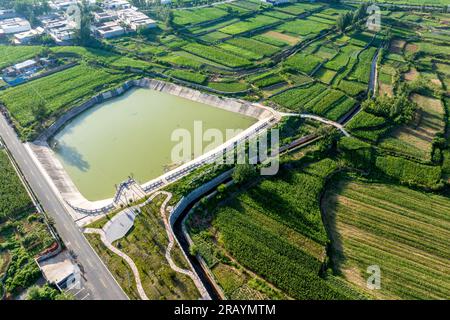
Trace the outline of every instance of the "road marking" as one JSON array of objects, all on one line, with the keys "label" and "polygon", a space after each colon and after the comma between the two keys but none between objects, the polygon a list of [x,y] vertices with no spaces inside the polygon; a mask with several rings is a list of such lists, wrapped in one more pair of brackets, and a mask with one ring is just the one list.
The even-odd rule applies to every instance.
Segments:
[{"label": "road marking", "polygon": [[79,290],[74,294],[72,295],[76,296],[81,292],[86,289],[84,287]]},{"label": "road marking", "polygon": [[100,281],[105,288],[107,288],[107,287],[103,279],[104,278],[99,278]]},{"label": "road marking", "polygon": [[85,300],[90,294],[88,293],[82,298],[81,299],[81,300]]}]

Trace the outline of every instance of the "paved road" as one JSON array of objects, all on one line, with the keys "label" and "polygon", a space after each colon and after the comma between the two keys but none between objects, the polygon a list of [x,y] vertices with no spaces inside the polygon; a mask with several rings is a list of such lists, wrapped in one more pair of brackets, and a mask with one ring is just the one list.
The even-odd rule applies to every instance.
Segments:
[{"label": "paved road", "polygon": [[55,221],[55,226],[60,236],[69,250],[74,253],[83,275],[82,284],[87,293],[83,296],[88,299],[117,300],[123,300],[128,298],[103,263],[90,246],[78,227],[76,225],[59,198],[56,196],[46,180],[36,166],[31,157],[27,152],[14,131],[8,124],[4,116],[0,113],[0,134],[32,189],[36,195],[44,209]]},{"label": "paved road", "polygon": [[283,116],[299,116],[302,118],[308,118],[316,120],[321,122],[335,127],[341,131],[347,137],[351,135],[343,128],[345,127],[339,123],[331,120],[315,115],[310,114],[290,113],[279,113]]}]

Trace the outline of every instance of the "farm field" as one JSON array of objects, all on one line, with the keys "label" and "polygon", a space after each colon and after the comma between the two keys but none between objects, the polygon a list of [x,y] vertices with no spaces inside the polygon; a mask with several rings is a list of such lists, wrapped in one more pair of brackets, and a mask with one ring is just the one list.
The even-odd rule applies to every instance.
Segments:
[{"label": "farm field", "polygon": [[412,123],[396,129],[385,138],[380,141],[380,147],[394,151],[400,154],[405,154],[428,161],[431,160],[432,142],[438,132],[443,132],[445,127],[444,118],[444,110],[440,100],[424,96],[418,94],[414,94],[411,99],[416,102],[419,106],[416,116]]},{"label": "farm field", "polygon": [[246,59],[233,54],[221,49],[217,47],[211,47],[195,43],[191,43],[183,47],[184,50],[193,54],[220,64],[222,64],[228,67],[242,67],[250,65],[250,61]]},{"label": "farm field", "polygon": [[96,68],[83,64],[74,67],[40,79],[32,81],[23,85],[5,90],[0,93],[0,98],[6,106],[13,117],[17,122],[19,131],[23,137],[33,137],[41,126],[45,127],[49,121],[43,119],[52,119],[74,106],[78,105],[99,93],[105,91],[121,84],[132,77],[131,75],[103,68]]},{"label": "farm field", "polygon": [[228,15],[227,11],[218,8],[212,7],[207,8],[203,8],[190,10],[174,10],[173,22],[178,25],[182,26],[187,25],[192,25],[201,23],[222,18]]},{"label": "farm field", "polygon": [[[331,257],[336,272],[375,298],[382,299],[446,299],[450,294],[450,283],[447,278],[450,271],[447,259],[450,253],[447,243],[450,236],[450,201],[447,197],[415,191],[404,187],[358,180],[343,179],[329,187],[322,202],[325,224],[329,233],[333,250]],[[381,271],[381,290],[368,290],[366,286],[367,266],[378,265]]]},{"label": "farm field", "polygon": [[[6,89],[7,81],[0,80],[0,102],[9,112],[22,140],[32,140],[60,116],[94,96],[130,80],[145,77],[176,83],[210,94],[262,104],[281,112],[316,114],[333,121],[341,121],[352,137],[343,137],[339,131],[320,122],[296,117],[283,117],[279,124],[282,145],[304,138],[311,144],[282,155],[279,174],[271,177],[254,176],[249,182],[217,187],[217,194],[201,201],[188,220],[188,228],[194,244],[186,254],[202,256],[227,299],[440,299],[449,295],[447,247],[450,229],[447,209],[450,180],[449,114],[450,58],[448,29],[450,14],[414,9],[382,8],[382,30],[378,33],[367,30],[364,6],[357,4],[306,1],[274,5],[255,0],[239,0],[217,4],[183,0],[162,6],[132,1],[158,23],[155,28],[108,39],[96,39],[92,46],[67,45],[58,46],[39,38],[36,46],[0,45],[0,70],[38,55],[61,63],[77,62],[74,67]],[[43,224],[6,161],[0,189],[0,278],[12,262],[8,294],[14,296],[39,277],[32,260],[37,252],[52,243]],[[132,258],[138,267],[147,295],[152,299],[199,299],[199,293],[190,278],[172,271],[164,255],[168,240],[158,211],[164,197],[158,196],[137,218],[134,226],[124,238],[114,244]],[[140,299],[132,272],[125,262],[107,249],[96,235],[88,234],[88,240],[131,299]],[[165,188],[174,194],[169,206],[175,206],[180,199],[231,166],[207,165]],[[366,265],[378,263],[382,269],[382,290],[370,291],[365,288]],[[376,93],[369,91],[371,64],[378,51]],[[177,265],[188,268],[180,247],[174,246],[172,253]],[[109,218],[104,218],[93,224],[100,228]],[[355,175],[354,168],[364,173],[364,178]],[[335,250],[329,251],[330,237]],[[348,19],[339,16],[351,11]],[[331,219],[324,222],[321,212]]]},{"label": "farm field", "polygon": [[9,298],[15,296],[35,283],[38,278],[41,277],[41,273],[34,259],[39,253],[53,244],[54,240],[43,221],[43,217],[35,212],[33,204],[20,180],[12,166],[4,150],[0,150],[0,266],[0,295],[4,294]]},{"label": "farm field", "polygon": [[39,46],[19,46],[19,47],[4,45],[0,45],[0,70],[10,65],[21,62],[25,60],[33,58],[43,52],[43,47]]},{"label": "farm field", "polygon": [[[341,287],[337,287],[319,276],[320,266],[325,256],[325,245],[327,237],[321,221],[318,198],[324,184],[324,179],[338,167],[332,159],[324,159],[316,163],[304,164],[300,160],[291,162],[291,169],[280,172],[275,178],[262,180],[238,195],[229,199],[227,203],[217,207],[214,202],[203,211],[196,212],[196,218],[189,219],[189,228],[199,253],[204,257],[214,274],[221,273],[216,269],[230,268],[223,265],[234,266],[238,263],[246,268],[248,273],[254,273],[262,277],[289,296],[296,299],[338,299],[354,297]],[[234,278],[228,275],[227,282],[223,287],[227,296],[234,298],[237,290],[247,285],[241,281],[232,286],[228,283]],[[215,239],[220,239],[221,249],[215,249],[210,244],[215,243]]]}]

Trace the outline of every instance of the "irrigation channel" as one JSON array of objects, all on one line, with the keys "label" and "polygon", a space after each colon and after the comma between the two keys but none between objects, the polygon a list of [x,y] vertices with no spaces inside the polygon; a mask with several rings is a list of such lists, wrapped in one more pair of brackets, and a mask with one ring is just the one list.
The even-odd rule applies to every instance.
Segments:
[{"label": "irrigation channel", "polygon": [[[216,288],[214,279],[211,279],[210,274],[205,268],[197,257],[190,254],[188,241],[183,232],[183,224],[186,217],[194,206],[202,199],[209,196],[217,189],[218,185],[229,183],[232,179],[231,177],[212,187],[197,197],[184,209],[174,222],[173,229],[174,234],[181,248],[185,253],[210,296],[212,300],[217,300],[221,298],[221,295]],[[304,146],[314,141],[319,138],[317,135],[311,134],[306,136],[298,138],[289,144],[281,147],[279,153],[289,151],[299,147]],[[376,84],[377,64],[378,50],[371,63],[370,82],[369,80],[368,92],[372,92],[371,97],[373,97]],[[338,122],[343,125],[346,123],[361,110],[361,105],[359,104],[346,115],[341,118]]]}]

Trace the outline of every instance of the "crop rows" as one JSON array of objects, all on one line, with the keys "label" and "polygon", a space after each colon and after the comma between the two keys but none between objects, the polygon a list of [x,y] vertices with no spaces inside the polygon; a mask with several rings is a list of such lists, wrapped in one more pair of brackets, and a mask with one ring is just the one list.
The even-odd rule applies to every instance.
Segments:
[{"label": "crop rows", "polygon": [[275,46],[258,41],[254,39],[248,38],[234,38],[227,41],[227,43],[229,43],[235,46],[240,47],[244,49],[252,52],[259,55],[268,56],[272,55],[278,51],[279,51],[279,48]]},{"label": "crop rows", "polygon": [[41,53],[44,47],[36,46],[18,46],[4,45],[0,45],[0,70],[6,67],[16,63],[24,61],[24,60],[32,58]]},{"label": "crop rows", "polygon": [[[342,245],[339,254],[346,258],[343,268],[357,272],[364,272],[368,265],[378,264],[382,272],[382,284],[376,295],[390,299],[445,299],[450,293],[448,278],[450,271],[447,259],[450,253],[447,239],[450,235],[450,215],[448,198],[438,195],[424,193],[399,186],[358,182],[349,182],[345,180],[339,183],[339,187],[330,188],[329,196],[330,202],[326,215],[335,216],[336,230],[340,235]],[[361,286],[369,294],[373,294],[365,286]]]},{"label": "crop rows", "polygon": [[310,34],[317,34],[325,30],[330,28],[330,25],[310,20],[306,19],[300,19],[298,20],[290,21],[283,24],[278,27],[278,29],[285,32],[297,34],[302,36],[306,36]]},{"label": "crop rows", "polygon": [[369,82],[371,70],[371,63],[377,49],[373,47],[369,47],[369,48],[362,52],[359,56],[359,60],[356,66],[356,67],[351,74],[349,78],[353,80],[354,79],[358,81],[366,84]]},{"label": "crop rows", "polygon": [[106,69],[95,68],[82,64],[46,77],[27,83],[23,85],[5,90],[0,96],[0,98],[5,104],[12,115],[22,127],[30,126],[39,119],[43,117],[50,117],[81,103],[86,100],[105,90],[118,85],[131,77],[122,73],[113,72]]},{"label": "crop rows", "polygon": [[326,281],[318,276],[321,262],[313,251],[319,246],[324,246],[327,240],[327,236],[323,227],[318,202],[319,196],[324,185],[324,178],[334,171],[336,167],[336,163],[328,158],[321,161],[296,170],[284,171],[275,178],[265,180],[241,195],[227,206],[219,208],[213,221],[213,226],[218,229],[225,248],[238,262],[260,275],[291,296],[298,299],[341,299],[345,296],[330,287]]},{"label": "crop rows", "polygon": [[243,21],[238,22],[220,29],[218,30],[221,32],[233,35],[239,34],[266,26],[276,23],[279,21],[278,19],[266,16],[263,16],[259,16],[253,17]]},{"label": "crop rows", "polygon": [[187,71],[181,70],[174,70],[169,73],[169,75],[175,78],[199,84],[203,84],[206,80],[207,78],[206,76],[199,73],[195,73]]},{"label": "crop rows", "polygon": [[180,25],[189,25],[196,24],[212,20],[218,19],[224,17],[228,15],[227,11],[212,7],[208,8],[198,8],[194,10],[177,10],[173,11],[174,16],[173,20],[175,24]]},{"label": "crop rows", "polygon": [[295,54],[297,55],[292,56],[286,60],[285,65],[290,68],[292,68],[298,71],[302,72],[306,74],[310,74],[322,61],[321,59],[316,57],[312,55],[306,55],[302,53]]},{"label": "crop rows", "polygon": [[343,101],[341,101],[325,114],[325,117],[329,119],[334,121],[338,121],[341,117],[348,113],[355,105],[356,104],[356,100],[350,97],[346,97]]},{"label": "crop rows", "polygon": [[427,188],[435,188],[441,177],[442,172],[440,166],[431,166],[418,163],[402,158],[390,156],[385,156],[383,157],[380,156],[376,158],[375,167],[385,174],[398,180],[403,183],[410,185],[416,185]]},{"label": "crop rows", "polygon": [[325,91],[326,87],[322,84],[318,83],[304,87],[291,89],[273,97],[272,100],[276,103],[282,106],[295,111],[299,111],[304,110],[304,105],[321,92]]},{"label": "crop rows", "polygon": [[0,173],[1,171],[0,180],[0,222],[7,218],[13,219],[21,214],[30,210],[33,206],[32,202],[27,193],[10,162],[6,154],[3,150],[0,150]]},{"label": "crop rows", "polygon": [[184,50],[204,58],[223,65],[230,67],[240,67],[247,66],[251,64],[249,60],[232,54],[217,47],[212,47],[195,43],[191,43],[183,47]]},{"label": "crop rows", "polygon": [[337,90],[329,89],[324,91],[315,97],[309,102],[305,106],[305,110],[312,112],[319,115],[323,115],[330,110],[340,101],[345,97],[345,94]]}]

